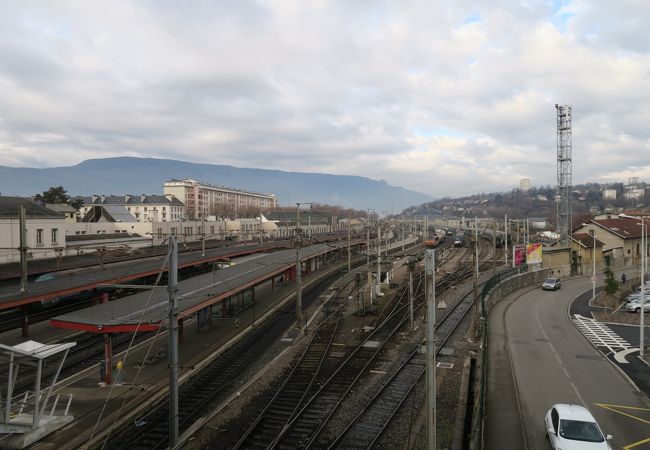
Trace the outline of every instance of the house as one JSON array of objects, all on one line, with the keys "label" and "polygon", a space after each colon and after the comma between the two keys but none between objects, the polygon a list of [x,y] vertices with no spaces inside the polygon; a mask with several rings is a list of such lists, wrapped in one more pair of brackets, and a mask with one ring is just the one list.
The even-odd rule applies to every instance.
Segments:
[{"label": "house", "polygon": [[12,262],[20,260],[20,209],[24,206],[26,219],[26,235],[27,259],[33,259],[55,257],[63,252],[66,246],[65,237],[66,218],[63,213],[56,212],[28,198],[0,196],[0,262]]},{"label": "house", "polygon": [[[642,255],[641,242],[642,231],[641,220],[633,218],[621,216],[607,216],[607,218],[600,218],[592,220],[588,224],[584,224],[573,231],[575,234],[595,232],[597,239],[603,243],[603,256],[606,266],[615,267],[624,267],[639,264]],[[650,243],[646,243],[646,256],[650,255]],[[646,236],[650,236],[650,231],[646,228]],[[646,220],[646,225],[650,225],[650,220]]]},{"label": "house", "polygon": [[594,238],[593,234],[585,233],[574,233],[571,240],[572,258],[572,271],[580,275],[590,274],[593,273],[594,263],[595,260],[595,264],[596,273],[600,272],[604,269],[603,258],[603,243],[598,238]]}]

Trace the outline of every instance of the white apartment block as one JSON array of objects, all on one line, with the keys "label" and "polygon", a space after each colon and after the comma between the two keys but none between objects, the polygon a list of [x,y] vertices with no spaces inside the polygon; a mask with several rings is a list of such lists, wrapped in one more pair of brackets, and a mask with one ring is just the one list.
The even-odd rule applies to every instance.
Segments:
[{"label": "white apartment block", "polygon": [[606,200],[616,200],[617,196],[617,192],[616,189],[603,189],[603,199]]},{"label": "white apartment block", "polygon": [[237,217],[246,212],[268,210],[275,208],[278,204],[275,194],[258,193],[215,185],[186,178],[184,179],[173,179],[164,183],[164,193],[173,195],[185,204],[187,215],[191,218],[205,218],[209,216],[226,217]]},{"label": "white apartment block", "polygon": [[186,218],[186,211],[185,204],[171,193],[163,195],[131,195],[115,196],[95,195],[88,197],[82,197],[83,201],[83,205],[80,209],[79,213],[81,218],[85,217],[92,211],[94,207],[109,206],[123,206],[137,221],[142,223],[151,222],[169,222],[182,220]]}]

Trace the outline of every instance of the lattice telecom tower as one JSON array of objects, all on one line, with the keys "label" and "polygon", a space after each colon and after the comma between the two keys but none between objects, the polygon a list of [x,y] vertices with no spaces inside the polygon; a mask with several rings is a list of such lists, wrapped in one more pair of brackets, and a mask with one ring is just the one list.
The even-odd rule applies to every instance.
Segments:
[{"label": "lattice telecom tower", "polygon": [[572,219],[571,190],[572,184],[572,107],[569,105],[556,105],[557,123],[557,183],[558,195],[557,230],[560,236],[559,241],[562,246],[570,246]]}]

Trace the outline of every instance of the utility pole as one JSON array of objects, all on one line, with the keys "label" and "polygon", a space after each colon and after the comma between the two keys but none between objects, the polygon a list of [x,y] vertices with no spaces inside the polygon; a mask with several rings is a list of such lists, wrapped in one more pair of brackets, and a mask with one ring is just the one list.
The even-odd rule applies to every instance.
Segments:
[{"label": "utility pole", "polygon": [[645,299],[645,273],[647,269],[647,231],[645,223],[645,219],[642,215],[641,220],[642,233],[641,242],[642,249],[641,270],[640,284],[641,282],[641,298],[640,321],[640,354],[641,358],[645,358],[644,323]]},{"label": "utility pole", "polygon": [[479,335],[479,312],[478,289],[478,276],[479,272],[478,249],[478,230],[477,223],[475,220],[475,230],[473,242],[474,251],[473,252],[473,263],[475,269],[473,271],[473,285],[474,307],[474,323],[475,339],[478,339]]},{"label": "utility pole", "polygon": [[427,427],[427,450],[436,450],[436,392],[435,353],[435,343],[434,339],[435,323],[435,281],[434,277],[435,271],[435,249],[425,249],[425,273],[426,281],[425,285],[426,293],[426,308],[427,312],[426,331],[426,403],[427,407],[426,411]]},{"label": "utility pole", "polygon": [[493,247],[493,262],[492,275],[494,275],[496,271],[496,234],[497,230],[496,225],[496,218],[493,223],[493,237],[492,241]]},{"label": "utility pole", "polygon": [[348,256],[348,272],[351,272],[351,221],[350,213],[348,210]]},{"label": "utility pole", "polygon": [[259,234],[260,240],[260,245],[263,245],[263,217],[261,211],[260,212],[260,236]]},{"label": "utility pole", "polygon": [[178,254],[177,241],[175,236],[169,236],[169,257],[168,280],[169,306],[169,378],[169,412],[170,448],[175,448],[177,444],[179,433],[178,404],[178,371],[179,367],[178,360],[178,306],[177,293],[179,289],[178,284]]},{"label": "utility pole", "polygon": [[378,298],[381,291],[381,238],[381,225],[378,221],[378,228],[377,251],[377,286],[376,284],[377,293]]},{"label": "utility pole", "polygon": [[509,265],[508,264],[508,218],[506,213],[505,218],[505,224],[504,222],[505,228],[505,237],[504,248],[505,266]]},{"label": "utility pole", "polygon": [[20,204],[19,209],[19,221],[20,233],[19,231],[20,247],[19,249],[20,253],[21,271],[20,286],[20,291],[24,293],[27,289],[27,251],[26,226],[26,210],[24,206]]},{"label": "utility pole", "polygon": [[297,329],[302,330],[303,326],[302,303],[301,269],[301,255],[302,235],[302,231],[300,228],[300,203],[297,203],[296,235],[297,240],[296,257],[296,264],[295,268],[296,272],[296,315]]},{"label": "utility pole", "polygon": [[206,237],[205,228],[205,219],[202,215],[201,219],[201,223],[202,245],[202,257],[206,256],[205,255],[205,241]]},{"label": "utility pole", "polygon": [[415,266],[415,261],[410,259],[408,263],[409,281],[409,291],[408,289],[409,297],[409,307],[410,327],[412,331],[415,331],[414,319],[413,294],[413,273]]},{"label": "utility pole", "polygon": [[362,272],[356,272],[355,275],[356,292],[357,300],[357,308],[361,311],[362,321],[362,330],[365,330],[365,306],[363,298],[363,293],[361,289]]},{"label": "utility pole", "polygon": [[370,304],[374,303],[373,302],[373,293],[372,278],[370,244],[370,230],[371,226],[370,219],[370,213],[368,209],[367,235],[366,243],[367,277],[367,282],[369,289],[370,294],[369,297]]},{"label": "utility pole", "polygon": [[296,252],[296,325],[299,330],[303,331],[302,297],[301,262],[302,231],[300,221],[300,205],[312,205],[312,203],[298,202],[297,201],[296,232],[297,243]]}]

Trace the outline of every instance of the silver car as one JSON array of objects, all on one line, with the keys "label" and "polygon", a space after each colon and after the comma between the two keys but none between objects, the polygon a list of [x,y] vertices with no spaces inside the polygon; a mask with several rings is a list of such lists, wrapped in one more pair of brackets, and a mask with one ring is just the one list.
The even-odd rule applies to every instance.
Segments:
[{"label": "silver car", "polygon": [[[632,312],[639,313],[641,310],[641,300],[639,299],[635,301],[631,301],[625,304],[625,308],[628,312]],[[650,311],[650,298],[647,295],[643,306],[644,313],[646,311]]]},{"label": "silver car", "polygon": [[545,290],[553,290],[560,289],[561,287],[561,282],[559,278],[549,278],[545,279],[542,285],[542,289]]}]

